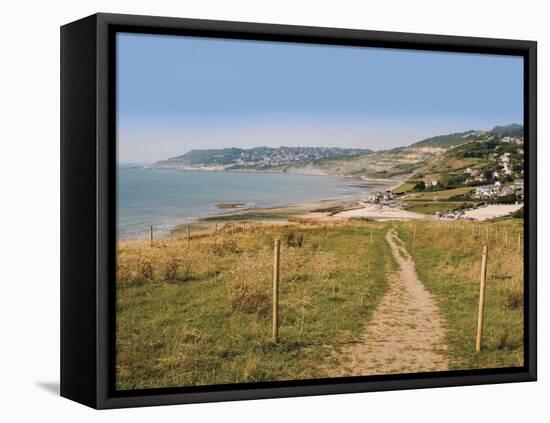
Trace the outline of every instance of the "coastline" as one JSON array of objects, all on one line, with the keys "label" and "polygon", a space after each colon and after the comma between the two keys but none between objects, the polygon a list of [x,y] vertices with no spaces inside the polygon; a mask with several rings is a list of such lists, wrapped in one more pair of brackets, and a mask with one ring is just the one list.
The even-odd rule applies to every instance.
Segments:
[{"label": "coastline", "polygon": [[[373,207],[359,204],[364,194],[359,191],[357,194],[343,198],[334,198],[265,207],[233,208],[229,211],[224,211],[200,218],[193,222],[180,224],[170,234],[175,236],[186,235],[189,229],[192,236],[200,236],[212,233],[216,228],[221,229],[227,226],[250,223],[258,224],[281,225],[309,223],[319,223],[335,221],[342,221],[357,218],[364,218],[381,221],[422,219],[426,217],[422,214],[392,209],[386,206],[379,208],[371,216],[369,212],[374,211]],[[404,182],[385,179],[373,179],[353,178],[365,183],[364,189],[373,184],[377,190],[390,191]]]},{"label": "coastline", "polygon": [[[349,192],[343,195],[321,198],[300,200],[287,203],[264,205],[256,205],[240,201],[238,191],[233,198],[229,197],[212,203],[209,211],[193,216],[185,216],[164,224],[153,225],[155,239],[161,239],[184,234],[186,237],[189,230],[194,237],[209,233],[230,223],[254,222],[260,224],[280,225],[300,221],[318,221],[348,219],[343,216],[337,216],[338,213],[360,208],[359,201],[365,197],[365,193],[376,191],[388,191],[402,184],[402,180],[380,179],[339,175],[314,175],[310,173],[284,172],[262,172],[246,170],[190,169],[162,168],[154,168],[158,170],[178,170],[182,172],[197,171],[208,173],[232,172],[278,174],[310,176],[318,176],[345,181],[356,192]],[[132,232],[118,232],[120,240],[136,240],[149,238],[149,224],[145,224],[143,230]]]}]

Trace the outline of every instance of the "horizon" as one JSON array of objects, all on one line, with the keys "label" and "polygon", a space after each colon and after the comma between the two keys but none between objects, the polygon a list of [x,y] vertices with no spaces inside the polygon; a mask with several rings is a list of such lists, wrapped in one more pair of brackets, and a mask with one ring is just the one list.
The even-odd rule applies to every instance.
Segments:
[{"label": "horizon", "polygon": [[[232,148],[244,150],[249,150],[259,148],[271,148],[275,149],[282,148],[333,148],[348,149],[352,150],[367,149],[372,151],[373,154],[398,148],[407,148],[418,142],[423,141],[426,139],[442,135],[450,135],[453,133],[447,133],[445,134],[435,134],[423,139],[414,141],[406,145],[399,146],[386,149],[372,150],[367,148],[357,147],[325,146],[311,146],[297,145],[293,146],[283,145],[274,146],[260,145],[245,148],[236,146],[231,146],[220,148],[221,149],[232,149]],[[218,148],[194,148],[194,149],[186,151],[178,155],[164,158],[159,160],[151,161],[118,161],[119,164],[138,165],[146,165],[153,164],[159,161],[173,159],[182,156],[191,151],[204,150],[202,151],[212,150]],[[458,132],[475,131],[483,131],[488,132],[496,126],[506,127],[512,125],[523,125],[516,122],[505,124],[493,126],[491,129],[472,129],[464,131],[460,131]]]},{"label": "horizon", "polygon": [[120,163],[150,163],[182,155],[192,150],[205,149],[272,147],[306,147],[359,148],[380,151],[406,146],[430,137],[470,130],[489,130],[495,126],[523,121],[523,58],[514,56],[437,52],[323,45],[121,33],[117,36],[117,156]]}]

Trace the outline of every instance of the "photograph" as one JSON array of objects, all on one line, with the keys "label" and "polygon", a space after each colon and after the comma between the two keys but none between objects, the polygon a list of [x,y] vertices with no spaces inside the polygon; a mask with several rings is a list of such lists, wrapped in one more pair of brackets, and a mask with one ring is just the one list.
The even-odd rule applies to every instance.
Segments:
[{"label": "photograph", "polygon": [[115,33],[116,257],[114,336],[114,390],[121,391],[332,379],[437,374],[488,369],[522,369],[525,362],[525,233],[528,217],[523,211],[528,179],[524,146],[525,58],[521,55],[324,44],[120,31]]}]

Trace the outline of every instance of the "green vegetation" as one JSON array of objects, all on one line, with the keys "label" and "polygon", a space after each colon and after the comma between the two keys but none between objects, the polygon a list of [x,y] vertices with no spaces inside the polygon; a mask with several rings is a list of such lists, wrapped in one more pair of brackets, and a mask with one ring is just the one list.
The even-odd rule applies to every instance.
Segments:
[{"label": "green vegetation", "polygon": [[518,219],[523,219],[524,217],[524,209],[523,207],[521,208],[513,213],[512,212],[512,217]]},{"label": "green vegetation", "polygon": [[460,144],[466,142],[471,139],[470,137],[474,135],[475,131],[471,130],[463,132],[442,135],[431,137],[415,143],[410,146],[413,147],[435,146],[439,147],[448,147]]},{"label": "green vegetation", "polygon": [[392,190],[393,193],[397,195],[403,194],[405,193],[413,190],[417,182],[417,181],[412,180],[402,184],[396,188]]},{"label": "green vegetation", "polygon": [[[128,389],[232,383],[321,377],[325,374],[322,366],[335,360],[330,353],[340,346],[355,340],[388,287],[387,276],[396,266],[384,236],[387,230],[387,224],[374,224],[374,243],[367,243],[372,223],[354,222],[327,228],[320,224],[283,226],[258,225],[245,232],[241,229],[232,236],[224,235],[222,229],[216,236],[196,237],[188,244],[184,236],[156,241],[153,248],[145,241],[122,241],[118,246],[117,291],[117,389]],[[282,239],[280,301],[280,343],[271,343],[271,295],[273,252],[273,240],[277,237]]]},{"label": "green vegetation", "polygon": [[469,187],[460,187],[462,188],[457,188],[439,191],[433,191],[417,192],[410,194],[406,197],[406,201],[418,201],[435,200],[433,201],[442,200],[448,200],[454,197],[458,196],[462,196],[472,191],[473,189]]},{"label": "green vegetation", "polygon": [[416,202],[409,202],[405,209],[408,211],[431,215],[435,215],[439,211],[454,211],[458,209],[463,209],[465,206],[468,207],[474,206],[476,203],[469,202],[451,201],[440,202],[436,201],[422,202],[420,201]]},{"label": "green vegetation", "polygon": [[257,220],[261,221],[278,220],[285,220],[289,217],[290,213],[281,213],[259,212],[244,212],[240,213],[224,214],[208,217],[201,219],[201,221],[210,222],[229,222],[248,221]]},{"label": "green vegetation", "polygon": [[[416,263],[416,269],[420,278],[435,298],[448,324],[448,334],[447,339],[452,368],[457,369],[509,367],[523,366],[523,251],[518,251],[516,242],[517,236],[524,237],[521,222],[509,220],[497,224],[478,224],[458,222],[440,223],[417,223],[416,239],[413,243],[414,224],[400,223],[397,231]],[[489,230],[489,248],[483,344],[481,353],[475,353],[475,343],[482,245],[486,242],[487,227]],[[508,233],[508,246],[505,240]]]},{"label": "green vegetation", "polygon": [[[117,280],[117,389],[129,389],[216,384],[326,377],[327,368],[346,367],[346,345],[357,341],[388,287],[390,276],[398,269],[384,236],[393,226],[414,260],[418,276],[434,297],[446,321],[448,352],[453,369],[487,368],[521,366],[523,362],[523,256],[516,243],[518,235],[523,238],[522,219],[508,219],[497,223],[435,222],[385,223],[354,221],[325,224],[321,222],[282,225],[254,224],[246,232],[239,226],[231,236],[223,228],[214,235],[194,236],[189,244],[183,234],[159,240],[151,247],[149,241],[120,241],[118,247]],[[487,227],[490,237],[485,330],[482,353],[474,353],[478,301],[481,247],[486,241]],[[271,312],[273,245],[275,237],[281,239],[280,341],[276,344],[271,341]],[[373,230],[373,244],[369,242],[371,226]]]},{"label": "green vegetation", "polygon": [[[500,133],[512,133],[517,136],[518,131],[522,131],[522,126],[510,125],[506,127],[495,128],[496,132],[473,133],[464,138],[464,142],[456,146],[449,148],[442,154],[434,156],[423,168],[412,175],[410,180],[396,191],[399,193],[459,188],[467,186],[473,187],[485,183],[492,183],[495,179],[494,173],[498,173],[497,178],[501,183],[506,184],[512,182],[517,178],[522,178],[521,173],[523,169],[523,146],[514,142],[503,142]],[[424,179],[437,180],[437,187],[421,184]],[[506,166],[502,159],[504,154],[508,156]],[[475,180],[473,176],[483,176],[481,180]],[[467,168],[472,170],[465,174]]]},{"label": "green vegetation", "polygon": [[500,164],[492,157],[492,153],[510,152],[514,171],[521,171],[523,163],[520,151],[522,146],[512,143],[501,142],[503,136],[523,137],[523,126],[515,124],[492,128],[491,131],[470,131],[436,136],[414,143],[409,146],[374,152],[367,149],[355,149],[312,147],[257,147],[249,149],[232,148],[201,150],[193,150],[182,155],[158,162],[154,165],[160,167],[177,168],[189,166],[194,167],[213,167],[234,170],[266,170],[276,172],[300,172],[300,168],[307,168],[307,173],[316,172],[329,175],[349,175],[382,178],[410,177],[418,179],[418,173],[430,173],[437,176],[442,187],[450,188],[464,185],[465,176],[462,171],[468,167],[481,171],[496,171]]},{"label": "green vegetation", "polygon": [[493,134],[503,136],[523,136],[523,125],[519,124],[513,124],[515,123],[507,125],[501,126],[495,126],[490,132]]}]

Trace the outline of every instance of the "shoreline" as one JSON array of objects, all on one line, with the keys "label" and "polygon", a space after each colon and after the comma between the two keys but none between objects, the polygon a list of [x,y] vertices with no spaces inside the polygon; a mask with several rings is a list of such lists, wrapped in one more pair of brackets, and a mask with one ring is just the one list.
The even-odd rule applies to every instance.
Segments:
[{"label": "shoreline", "polygon": [[[153,168],[157,170],[167,170],[213,172],[237,172],[278,174],[328,177],[348,180],[358,191],[344,196],[283,204],[279,205],[243,207],[233,206],[243,204],[238,201],[211,204],[213,208],[217,208],[215,213],[189,218],[182,218],[177,222],[155,231],[155,238],[162,239],[177,236],[187,236],[188,226],[193,237],[212,233],[216,227],[223,227],[228,224],[251,222],[274,225],[289,224],[300,221],[304,222],[345,220],[349,218],[337,214],[361,208],[359,202],[364,196],[365,192],[376,191],[390,191],[403,183],[402,181],[337,175],[324,175],[288,172],[262,172],[243,170],[226,171],[222,170],[217,170],[162,168]],[[149,238],[149,230],[144,230],[137,232],[124,234],[117,239],[123,241],[129,241]],[[218,207],[219,204],[228,205],[233,207]]]},{"label": "shoreline", "polygon": [[283,171],[275,169],[225,169],[221,167],[156,167],[153,165],[143,165],[145,166],[133,167],[135,168],[151,170],[171,170],[185,172],[198,172],[221,173],[250,173],[271,174],[292,175],[311,176],[335,178],[360,181],[362,182],[389,183],[396,183],[387,190],[391,190],[407,182],[395,179],[371,178],[363,176],[330,174],[320,171],[321,172],[293,171]]},{"label": "shoreline", "polygon": [[[355,194],[350,195],[345,198],[329,198],[303,202],[261,207],[237,208],[203,217],[191,223],[184,223],[179,225],[171,231],[171,235],[177,235],[186,231],[188,225],[195,226],[194,234],[211,231],[218,225],[234,224],[246,222],[262,223],[271,225],[278,224],[289,224],[303,222],[321,222],[339,220],[347,220],[349,218],[338,214],[364,208],[359,204],[365,193],[359,191]],[[361,177],[347,178],[365,183],[363,188],[367,188],[372,184],[377,190],[390,191],[403,183],[402,181],[383,179],[365,179]],[[329,177],[346,178],[343,176],[337,176],[325,175]],[[312,175],[316,176],[326,176],[324,175]]]}]

